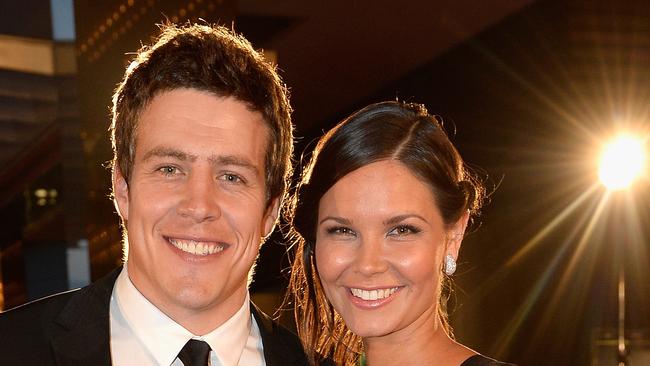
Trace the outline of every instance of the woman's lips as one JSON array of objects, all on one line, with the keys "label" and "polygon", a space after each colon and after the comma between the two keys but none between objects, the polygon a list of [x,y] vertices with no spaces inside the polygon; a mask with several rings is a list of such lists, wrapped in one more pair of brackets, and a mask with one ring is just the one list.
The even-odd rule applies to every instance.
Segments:
[{"label": "woman's lips", "polygon": [[350,287],[348,289],[348,293],[352,303],[359,307],[373,309],[386,304],[392,300],[403,287],[404,286],[396,286],[392,287],[387,287],[372,289],[365,289]]},{"label": "woman's lips", "polygon": [[393,287],[389,288],[377,289],[371,290],[367,290],[355,288],[349,288],[353,296],[360,298],[367,301],[370,300],[374,300],[383,299],[388,297],[397,291],[400,287]]}]

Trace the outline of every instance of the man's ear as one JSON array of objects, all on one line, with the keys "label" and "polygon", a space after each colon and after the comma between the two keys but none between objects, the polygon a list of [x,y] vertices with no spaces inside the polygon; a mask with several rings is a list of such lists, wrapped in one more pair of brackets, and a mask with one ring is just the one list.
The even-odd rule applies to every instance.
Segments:
[{"label": "man's ear", "polygon": [[447,249],[447,254],[451,254],[457,260],[461,245],[467,226],[469,218],[469,210],[467,210],[456,223],[452,226],[448,232]]},{"label": "man's ear", "polygon": [[118,213],[124,222],[128,221],[129,205],[129,191],[128,184],[119,167],[115,163],[112,173],[112,184],[114,199],[114,203]]},{"label": "man's ear", "polygon": [[279,215],[280,203],[280,198],[275,198],[269,205],[266,212],[264,219],[263,232],[263,237],[265,238],[271,234],[274,228],[277,221]]}]

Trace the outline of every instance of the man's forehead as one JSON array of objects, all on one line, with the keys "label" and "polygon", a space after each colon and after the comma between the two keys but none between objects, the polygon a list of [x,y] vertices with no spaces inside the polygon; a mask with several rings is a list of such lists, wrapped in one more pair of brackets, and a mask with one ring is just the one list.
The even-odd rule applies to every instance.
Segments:
[{"label": "man's forehead", "polygon": [[[135,133],[135,150],[136,160],[146,160],[153,156],[174,156],[184,160],[209,159],[211,163],[239,165],[264,165],[269,147],[275,140],[271,126],[263,114],[252,108],[250,104],[231,96],[220,96],[216,94],[190,88],[181,88],[159,93],[155,98],[169,98],[162,100],[151,100],[138,117],[138,123]],[[192,139],[194,127],[200,128],[195,136],[199,137],[197,148],[181,146],[180,142],[188,143],[188,138]],[[195,92],[221,101],[215,104],[207,103],[208,107],[203,108],[199,105],[206,101]],[[214,142],[206,144],[205,136],[214,136]],[[204,113],[194,114],[195,109],[203,110]],[[199,103],[196,109],[191,106],[194,102]],[[174,102],[180,100],[179,104]],[[263,166],[258,169],[263,170]]]}]

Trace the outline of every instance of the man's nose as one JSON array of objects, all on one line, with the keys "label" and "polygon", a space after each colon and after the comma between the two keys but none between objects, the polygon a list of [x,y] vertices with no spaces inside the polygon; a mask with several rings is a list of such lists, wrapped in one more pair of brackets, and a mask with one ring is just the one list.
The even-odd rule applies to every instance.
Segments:
[{"label": "man's nose", "polygon": [[212,174],[198,172],[194,172],[188,176],[187,184],[184,186],[183,199],[178,208],[178,212],[181,216],[189,218],[196,222],[201,222],[215,220],[221,216],[221,208],[219,202],[219,194],[218,183]]}]

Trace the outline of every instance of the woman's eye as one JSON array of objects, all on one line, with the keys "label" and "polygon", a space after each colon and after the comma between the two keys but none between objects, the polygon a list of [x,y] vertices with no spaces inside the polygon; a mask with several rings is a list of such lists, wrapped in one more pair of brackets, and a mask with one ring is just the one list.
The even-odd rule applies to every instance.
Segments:
[{"label": "woman's eye", "polygon": [[387,235],[390,236],[403,236],[420,232],[421,231],[417,228],[411,225],[401,225],[392,229]]},{"label": "woman's eye", "polygon": [[347,236],[353,236],[357,234],[351,229],[346,227],[333,227],[327,229],[327,233],[329,234]]}]

